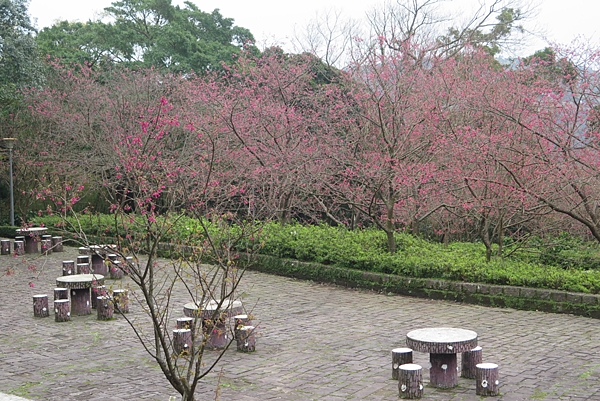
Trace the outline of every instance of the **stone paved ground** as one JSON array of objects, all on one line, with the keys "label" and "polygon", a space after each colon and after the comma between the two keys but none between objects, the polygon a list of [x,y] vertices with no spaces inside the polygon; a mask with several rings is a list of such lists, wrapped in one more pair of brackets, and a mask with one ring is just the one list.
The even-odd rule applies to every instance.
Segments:
[{"label": "stone paved ground", "polygon": [[[243,285],[245,305],[256,305],[253,312],[260,322],[257,352],[247,355],[229,349],[219,365],[222,369],[211,375],[198,390],[198,400],[214,400],[218,381],[220,385],[220,400],[324,400],[398,400],[397,384],[391,378],[391,349],[403,346],[406,333],[412,329],[436,326],[460,327],[476,331],[484,351],[484,361],[499,363],[502,384],[500,400],[600,400],[600,321],[581,317],[483,307],[358,291],[251,272],[247,272]],[[36,259],[0,255],[0,392],[38,400],[167,400],[175,394],[154,364],[150,362],[123,318],[107,322],[96,321],[95,316],[75,317],[68,323],[55,323],[53,318],[37,319],[33,317],[31,295],[39,293],[48,293],[51,302],[55,280],[61,273],[61,261],[75,258],[75,250],[68,247],[66,252]],[[461,379],[458,388],[442,391],[426,386],[424,400],[477,400],[474,381]],[[415,363],[428,367],[428,355],[415,352]],[[181,296],[175,302],[177,310],[188,300]],[[140,307],[133,307],[132,316],[140,315]],[[44,272],[36,277],[31,265]],[[9,267],[15,274],[5,275]],[[427,368],[423,375],[428,382]],[[208,358],[216,356],[212,350]]]}]

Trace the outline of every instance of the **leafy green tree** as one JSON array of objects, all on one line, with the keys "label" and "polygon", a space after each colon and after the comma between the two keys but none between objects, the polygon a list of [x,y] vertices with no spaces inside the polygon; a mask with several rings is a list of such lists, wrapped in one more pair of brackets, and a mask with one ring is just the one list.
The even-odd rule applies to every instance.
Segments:
[{"label": "leafy green tree", "polygon": [[244,47],[256,51],[252,44],[254,39],[249,30],[234,25],[233,19],[223,17],[217,8],[211,13],[201,11],[194,3],[186,2],[183,8],[171,5],[171,0],[123,0],[114,2],[104,10],[111,21],[103,22],[71,23],[64,21],[41,31],[37,38],[39,44],[44,52],[63,61],[84,62],[94,65],[103,62],[124,64],[129,67],[155,67],[175,72],[204,71],[219,69],[222,62],[230,64]]},{"label": "leafy green tree", "polygon": [[43,54],[50,56],[55,59],[59,59],[64,63],[86,64],[94,66],[128,61],[128,54],[124,53],[120,48],[110,45],[107,39],[111,37],[112,26],[105,24],[89,21],[86,23],[77,22],[61,21],[50,27],[44,28],[37,36],[37,42]]},{"label": "leafy green tree", "polygon": [[34,86],[43,82],[43,69],[38,56],[38,51],[33,36],[35,30],[31,23],[27,10],[28,0],[0,0],[0,103],[3,107],[13,102],[18,98],[18,89],[28,86]]}]

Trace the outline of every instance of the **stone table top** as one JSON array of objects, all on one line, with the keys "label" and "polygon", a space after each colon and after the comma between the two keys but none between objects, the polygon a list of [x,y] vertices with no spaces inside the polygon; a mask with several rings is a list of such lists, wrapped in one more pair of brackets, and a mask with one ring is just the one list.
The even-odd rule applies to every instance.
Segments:
[{"label": "stone table top", "polygon": [[104,281],[104,276],[99,274],[79,274],[77,275],[71,275],[59,277],[56,280],[56,286],[72,289],[89,288],[95,283],[102,285]]},{"label": "stone table top", "polygon": [[111,244],[105,245],[92,245],[83,247],[79,247],[78,250],[80,255],[105,255],[109,253],[113,253],[117,249],[117,245]]},{"label": "stone table top", "polygon": [[31,228],[16,229],[16,232],[22,234],[39,234],[47,231],[49,229],[46,227],[29,227]]},{"label": "stone table top", "polygon": [[[206,314],[210,315],[217,309],[219,301],[211,300],[210,301],[201,306],[194,302],[186,303],[184,306],[184,314],[188,317],[193,317],[197,315]],[[235,300],[224,300],[221,306],[221,310],[231,316],[239,314],[243,306],[241,301]]]},{"label": "stone table top", "polygon": [[469,351],[477,346],[477,333],[473,331],[469,330],[453,328],[425,328],[411,331],[407,335],[406,343],[408,347],[420,352],[436,353],[441,354],[450,354]]}]

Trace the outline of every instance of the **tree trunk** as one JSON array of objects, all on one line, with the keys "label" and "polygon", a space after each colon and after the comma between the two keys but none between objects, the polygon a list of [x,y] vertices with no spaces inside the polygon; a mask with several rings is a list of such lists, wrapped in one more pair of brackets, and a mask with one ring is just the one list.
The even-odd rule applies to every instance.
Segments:
[{"label": "tree trunk", "polygon": [[491,260],[492,250],[491,242],[489,236],[489,220],[486,216],[482,216],[480,222],[479,231],[479,235],[483,243],[486,248],[486,261],[488,262]]},{"label": "tree trunk", "polygon": [[504,230],[503,220],[503,216],[501,213],[497,227],[497,231],[498,255],[500,257],[502,257],[503,253]]},{"label": "tree trunk", "polygon": [[394,215],[394,203],[392,199],[389,199],[386,203],[386,219],[385,230],[387,238],[388,245],[388,249],[389,253],[394,254],[396,253],[396,245],[394,235],[395,230]]}]

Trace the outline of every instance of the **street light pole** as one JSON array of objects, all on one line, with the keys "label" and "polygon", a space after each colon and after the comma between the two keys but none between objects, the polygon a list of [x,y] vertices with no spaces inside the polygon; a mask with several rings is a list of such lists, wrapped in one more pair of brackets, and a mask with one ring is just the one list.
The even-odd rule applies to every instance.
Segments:
[{"label": "street light pole", "polygon": [[12,152],[16,138],[4,138],[4,142],[9,151],[9,171],[10,193],[10,225],[14,227],[14,208],[13,185],[13,171]]}]

